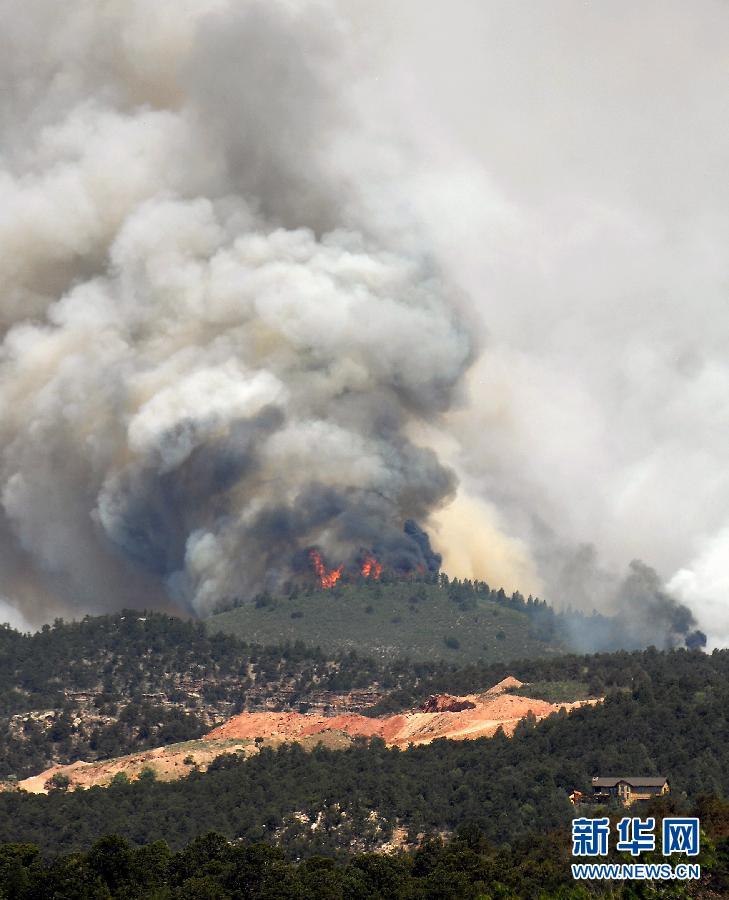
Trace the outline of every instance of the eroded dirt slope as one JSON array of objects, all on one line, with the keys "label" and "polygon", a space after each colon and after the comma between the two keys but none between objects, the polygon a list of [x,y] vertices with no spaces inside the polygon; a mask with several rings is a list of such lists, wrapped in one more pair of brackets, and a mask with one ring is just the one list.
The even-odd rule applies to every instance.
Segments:
[{"label": "eroded dirt slope", "polygon": [[152,769],[159,780],[174,780],[187,774],[194,765],[204,771],[216,757],[224,753],[256,754],[262,746],[276,746],[288,742],[297,742],[310,749],[321,743],[334,748],[347,747],[355,737],[380,737],[390,746],[423,745],[439,738],[466,740],[492,736],[500,727],[510,736],[520,720],[531,714],[539,720],[563,708],[570,709],[599,702],[595,699],[558,704],[509,693],[523,686],[516,678],[508,677],[483,693],[455,696],[443,694],[429,696],[417,710],[386,717],[376,718],[350,714],[330,715],[284,712],[242,713],[233,717],[198,740],[168,746],[103,761],[58,765],[17,783],[16,788],[39,794],[54,788],[54,776],[66,776],[70,791],[76,787],[108,786],[117,775],[134,780],[146,769]]},{"label": "eroded dirt slope", "polygon": [[410,744],[426,744],[438,738],[467,739],[492,736],[500,726],[508,735],[512,734],[518,722],[530,714],[540,720],[563,707],[569,709],[599,701],[591,700],[557,704],[512,694],[508,692],[523,685],[517,679],[509,677],[485,692],[458,697],[443,695],[430,696],[418,710],[382,718],[371,718],[359,715],[340,715],[332,717],[291,712],[275,713],[241,713],[210,732],[205,738],[212,740],[228,739],[281,738],[292,741],[333,730],[343,732],[351,736],[382,737],[388,745],[404,747]]},{"label": "eroded dirt slope", "polygon": [[[151,770],[157,780],[164,781],[176,780],[190,773],[194,767],[204,772],[213,760],[222,754],[233,753],[248,756],[255,754],[264,746],[275,747],[287,741],[281,738],[268,738],[258,742],[251,739],[227,739],[223,738],[188,741],[101,761],[87,762],[79,761],[66,765],[55,765],[38,774],[18,782],[12,789],[18,789],[33,793],[46,793],[54,787],[53,777],[59,775],[69,778],[67,790],[97,786],[108,787],[117,776],[126,777],[129,781],[136,780],[145,769]],[[333,749],[339,749],[351,745],[351,737],[337,732],[329,732],[310,738],[303,737],[300,741],[307,750],[321,743]],[[6,784],[5,789],[12,787]]]}]

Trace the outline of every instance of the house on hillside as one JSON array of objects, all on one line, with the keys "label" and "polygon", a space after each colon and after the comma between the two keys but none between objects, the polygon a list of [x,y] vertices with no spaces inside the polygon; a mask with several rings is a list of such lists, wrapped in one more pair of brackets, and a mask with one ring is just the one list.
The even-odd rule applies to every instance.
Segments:
[{"label": "house on hillside", "polygon": [[625,806],[629,806],[636,802],[646,801],[670,793],[670,787],[668,779],[664,776],[614,776],[605,777],[597,776],[592,778],[592,793],[589,801],[596,803],[601,803],[616,800]]}]

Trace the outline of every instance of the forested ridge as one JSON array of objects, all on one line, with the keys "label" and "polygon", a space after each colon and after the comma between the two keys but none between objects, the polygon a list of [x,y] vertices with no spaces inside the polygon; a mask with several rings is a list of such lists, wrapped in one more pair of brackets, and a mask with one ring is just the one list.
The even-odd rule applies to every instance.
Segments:
[{"label": "forested ridge", "polygon": [[365,688],[376,682],[384,691],[397,683],[383,665],[348,652],[328,660],[320,650],[299,644],[264,648],[206,628],[203,624],[153,612],[127,610],[117,614],[85,618],[78,622],[58,621],[35,634],[25,634],[0,626],[0,683],[6,687],[0,696],[0,778],[27,776],[57,762],[98,759],[197,737],[230,715],[245,708],[259,708],[264,701],[277,697],[282,708],[310,700],[315,693]]},{"label": "forested ridge", "polygon": [[[514,736],[459,742],[443,740],[403,751],[360,740],[347,750],[264,749],[249,760],[223,755],[204,774],[194,771],[178,782],[157,783],[151,771],[136,782],[69,792],[60,785],[47,796],[8,791],[0,799],[0,884],[9,898],[59,896],[136,898],[235,897],[239,878],[247,878],[251,897],[537,897],[536,884],[546,897],[585,897],[565,880],[569,862],[565,830],[574,811],[566,797],[571,788],[587,789],[594,773],[665,774],[671,779],[673,807],[683,812],[729,795],[729,651],[658,650],[558,656],[505,663],[383,662],[351,652],[328,657],[319,649],[297,644],[263,648],[160,613],[127,612],[54,625],[33,636],[0,630],[0,677],[15,688],[4,699],[5,723],[24,719],[40,708],[57,706],[50,728],[37,725],[38,756],[83,755],[85,744],[73,717],[90,706],[111,720],[98,733],[110,735],[110,746],[162,743],[159,735],[203,731],[213,710],[252,708],[277,691],[282,705],[295,708],[326,691],[372,690],[378,699],[370,714],[411,707],[432,693],[462,694],[485,689],[510,674],[529,684],[528,693],[558,700],[578,695],[605,696],[605,703],[520,724]],[[719,832],[708,864],[713,897],[726,886],[726,841]],[[4,756],[6,770],[36,763],[29,738],[7,735],[19,757]],[[414,852],[382,858],[380,849],[401,843]],[[462,835],[441,845],[438,835]]]},{"label": "forested ridge", "polygon": [[413,838],[419,833],[451,832],[467,821],[476,822],[490,841],[510,841],[532,828],[549,829],[566,823],[572,811],[566,797],[571,788],[588,789],[592,774],[601,773],[664,774],[670,778],[674,796],[694,800],[702,794],[729,795],[729,652],[647,651],[640,653],[524,664],[525,671],[551,678],[571,672],[602,679],[608,689],[604,704],[559,713],[540,722],[524,719],[511,739],[499,734],[495,738],[460,742],[443,740],[404,751],[386,748],[381,742],[359,743],[344,752],[320,748],[309,754],[295,745],[274,751],[266,748],[248,761],[222,756],[206,774],[193,773],[179,782],[157,783],[151,777],[132,784],[42,796],[7,793],[0,795],[0,841],[27,840],[53,851],[87,848],[102,831],[114,831],[137,843],[163,838],[177,848],[201,832],[214,828],[230,838],[274,841],[298,855],[377,846],[400,826]]},{"label": "forested ridge", "polygon": [[494,662],[526,657],[534,658],[566,651],[593,652],[643,648],[653,643],[664,649],[680,645],[694,649],[706,646],[706,636],[697,628],[689,610],[662,593],[656,572],[634,560],[625,588],[631,598],[615,616],[584,612],[567,607],[559,610],[539,598],[516,591],[509,594],[481,580],[450,578],[442,571],[404,578],[386,570],[377,582],[366,578],[343,578],[327,591],[292,582],[277,597],[264,592],[253,599],[237,598],[222,602],[208,621],[211,627],[265,644],[279,642],[282,638],[320,644],[327,654],[353,648],[366,655],[393,660],[404,654],[417,661],[445,659],[462,664],[483,660]]},{"label": "forested ridge", "polygon": [[[577,884],[571,879],[569,833],[563,829],[543,833],[528,831],[508,845],[498,846],[487,840],[475,825],[463,825],[449,841],[430,837],[412,851],[387,854],[359,853],[341,860],[315,854],[301,861],[288,859],[282,849],[265,843],[231,842],[215,831],[199,836],[175,853],[163,840],[135,848],[116,834],[100,838],[87,852],[69,854],[46,860],[31,843],[0,846],[0,897],[16,900],[44,900],[50,896],[73,900],[241,900],[469,900],[587,900],[591,897],[631,898],[648,897],[716,899],[729,893],[729,805],[714,798],[704,798],[695,806],[681,810],[699,816],[703,824],[702,851],[697,860],[702,868],[702,882],[689,885],[681,882],[654,884],[603,882]],[[655,816],[676,812],[676,804],[658,803],[647,810]],[[626,856],[611,852],[610,861],[630,861]]]},{"label": "forested ridge", "polygon": [[362,578],[342,580],[328,590],[294,585],[277,596],[262,594],[252,600],[232,601],[228,610],[220,610],[206,621],[210,627],[263,643],[300,640],[312,645],[317,643],[328,656],[354,648],[360,654],[391,661],[405,655],[415,661],[446,659],[461,665],[478,660],[493,662],[522,657],[536,657],[565,651],[570,645],[572,633],[568,621],[541,600],[515,592],[509,595],[502,589],[494,590],[486,582],[450,579],[443,573],[414,578],[398,578],[385,571],[377,582]]},{"label": "forested ridge", "polygon": [[[319,648],[300,643],[263,647],[212,630],[211,626],[158,613],[129,611],[67,623],[60,620],[31,636],[0,626],[0,682],[7,687],[0,697],[0,778],[22,778],[55,763],[99,759],[198,737],[228,716],[244,709],[303,709],[316,702],[326,712],[330,694],[344,696],[350,710],[375,715],[410,708],[435,692],[464,693],[482,690],[511,674],[526,682],[548,682],[548,699],[571,699],[566,693],[555,692],[555,684],[569,683],[574,696],[598,696],[615,689],[629,690],[651,681],[670,680],[677,651],[666,654],[648,650],[584,656],[569,654],[510,662],[476,662],[464,665],[451,661],[377,660],[349,650],[328,656]],[[729,676],[727,657],[721,653],[708,657],[692,650],[693,670],[709,680]],[[455,603],[471,603],[474,587],[450,584]]]}]

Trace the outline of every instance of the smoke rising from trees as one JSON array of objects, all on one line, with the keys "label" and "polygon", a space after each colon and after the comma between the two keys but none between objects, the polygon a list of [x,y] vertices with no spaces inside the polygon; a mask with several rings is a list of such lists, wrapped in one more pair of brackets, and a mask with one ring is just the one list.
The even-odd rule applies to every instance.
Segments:
[{"label": "smoke rising from trees", "polygon": [[451,574],[482,578],[588,610],[632,610],[630,562],[637,556],[656,567],[652,627],[670,643],[687,602],[714,643],[729,640],[726,443],[729,325],[725,300],[729,197],[722,172],[728,143],[722,33],[729,25],[723,4],[619,4],[623,14],[570,0],[541,9],[459,0],[445,12],[413,1],[277,2],[72,0],[68,3],[3,3],[0,193],[0,437],[0,604],[34,624],[60,613],[152,602],[205,612],[222,596],[277,587],[303,549],[316,543],[336,563],[374,544],[389,559],[425,563],[417,532],[402,532],[408,518],[426,527]]},{"label": "smoke rising from trees", "polygon": [[374,549],[385,565],[428,568],[430,550],[418,529],[402,530],[409,518],[423,521],[455,492],[455,475],[408,435],[408,422],[435,419],[451,405],[474,346],[428,253],[413,253],[379,221],[374,199],[367,210],[334,165],[338,137],[351,131],[338,80],[348,67],[346,33],[329,5],[274,3],[181,5],[73,2],[63,11],[48,3],[45,16],[11,2],[6,18],[15,26],[3,131],[11,135],[1,185],[4,342],[0,359],[4,592],[33,621],[59,607],[83,610],[154,598],[203,613],[223,596],[276,588],[289,576],[301,549],[317,544],[333,559],[346,560],[363,547]]}]

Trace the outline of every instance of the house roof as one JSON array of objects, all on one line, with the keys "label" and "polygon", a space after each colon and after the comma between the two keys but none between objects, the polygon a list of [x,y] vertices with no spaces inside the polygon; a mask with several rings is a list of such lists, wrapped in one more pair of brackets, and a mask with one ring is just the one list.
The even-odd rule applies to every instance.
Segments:
[{"label": "house roof", "polygon": [[592,783],[593,787],[615,787],[618,783],[623,782],[628,784],[632,787],[661,787],[669,780],[664,776],[608,776],[604,777],[592,777]]}]

